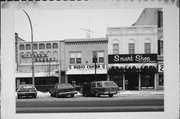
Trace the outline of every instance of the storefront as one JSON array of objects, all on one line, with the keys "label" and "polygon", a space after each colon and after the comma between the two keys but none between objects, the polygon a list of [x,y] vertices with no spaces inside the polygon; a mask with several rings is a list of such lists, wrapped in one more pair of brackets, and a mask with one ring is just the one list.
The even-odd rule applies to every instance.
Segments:
[{"label": "storefront", "polygon": [[[54,84],[59,83],[59,75],[56,74],[52,72],[51,74],[45,72],[41,72],[39,73],[35,73],[35,78],[34,76],[35,83],[36,84],[34,84],[38,91],[46,92],[50,91],[48,90],[54,86]],[[16,76],[15,74],[16,80],[16,88],[20,87],[19,86],[19,85],[24,84],[32,84],[32,73],[28,73],[16,72]]]},{"label": "storefront", "polygon": [[67,82],[72,84],[74,81],[76,84],[77,85],[81,85],[86,82],[98,81],[103,80],[107,80],[107,70],[106,65],[102,64],[97,64],[95,69],[95,65],[93,64],[91,65],[69,65],[66,73],[67,78]]},{"label": "storefront", "polygon": [[119,55],[109,55],[108,57],[109,62],[109,66],[108,70],[109,80],[112,80],[116,82],[120,89],[127,90],[133,90],[152,89],[156,89],[157,71],[157,54],[125,54],[121,55],[117,54]]}]

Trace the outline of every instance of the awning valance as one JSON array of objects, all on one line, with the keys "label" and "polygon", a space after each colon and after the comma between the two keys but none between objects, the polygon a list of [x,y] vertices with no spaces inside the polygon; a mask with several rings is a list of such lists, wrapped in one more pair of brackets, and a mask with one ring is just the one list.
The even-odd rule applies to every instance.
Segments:
[{"label": "awning valance", "polygon": [[143,72],[155,72],[157,69],[157,64],[155,63],[144,63],[146,64],[142,63],[126,63],[122,64],[109,64],[109,68],[108,73],[111,74],[120,74],[125,72],[130,73],[141,72],[145,73]]},{"label": "awning valance", "polygon": [[[66,75],[84,75],[91,74],[95,74],[95,70],[89,69],[84,70],[78,69],[70,70],[69,68],[66,72]],[[107,69],[96,69],[96,74],[107,74]]]}]

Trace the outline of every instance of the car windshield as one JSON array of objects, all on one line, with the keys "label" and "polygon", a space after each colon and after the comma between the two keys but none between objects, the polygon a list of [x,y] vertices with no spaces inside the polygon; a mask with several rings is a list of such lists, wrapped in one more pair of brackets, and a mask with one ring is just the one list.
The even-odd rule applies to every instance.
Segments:
[{"label": "car windshield", "polygon": [[69,88],[73,88],[73,86],[69,84],[60,84],[59,86],[58,84],[58,89]]},{"label": "car windshield", "polygon": [[105,82],[105,87],[113,87],[116,86],[114,87],[118,86],[113,82]]},{"label": "car windshield", "polygon": [[30,85],[24,85],[20,86],[20,89],[35,89],[34,86]]}]

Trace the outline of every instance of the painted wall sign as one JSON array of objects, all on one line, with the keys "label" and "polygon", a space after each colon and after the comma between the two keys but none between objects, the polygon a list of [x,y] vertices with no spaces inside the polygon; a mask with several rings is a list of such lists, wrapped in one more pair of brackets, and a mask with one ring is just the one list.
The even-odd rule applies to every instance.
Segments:
[{"label": "painted wall sign", "polygon": [[164,65],[162,64],[158,64],[158,72],[164,72]]},{"label": "painted wall sign", "polygon": [[108,62],[109,64],[120,63],[153,63],[157,62],[157,54],[124,54],[120,55],[122,54],[118,54],[116,55],[108,55]]},{"label": "painted wall sign", "polygon": [[[95,65],[69,65],[68,68],[69,70],[78,69],[82,70],[89,69],[95,69]],[[96,67],[98,69],[106,69],[106,65],[104,64],[97,64]]]}]

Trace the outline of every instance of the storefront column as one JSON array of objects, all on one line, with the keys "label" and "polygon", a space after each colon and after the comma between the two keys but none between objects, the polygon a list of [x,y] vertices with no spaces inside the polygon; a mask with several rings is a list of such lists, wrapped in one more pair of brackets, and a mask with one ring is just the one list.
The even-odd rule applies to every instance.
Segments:
[{"label": "storefront column", "polygon": [[110,75],[107,74],[107,81],[110,81]]},{"label": "storefront column", "polygon": [[125,74],[123,74],[123,90],[125,90]]},{"label": "storefront column", "polygon": [[139,72],[139,78],[138,76],[139,80],[138,79],[139,86],[139,90],[141,90],[141,74]]},{"label": "storefront column", "polygon": [[65,84],[69,83],[68,82],[68,78],[66,74],[65,76]]},{"label": "storefront column", "polygon": [[154,88],[156,91],[157,87],[157,75],[159,74],[155,73],[154,76]]}]

